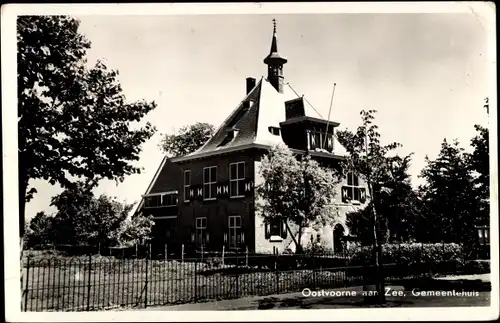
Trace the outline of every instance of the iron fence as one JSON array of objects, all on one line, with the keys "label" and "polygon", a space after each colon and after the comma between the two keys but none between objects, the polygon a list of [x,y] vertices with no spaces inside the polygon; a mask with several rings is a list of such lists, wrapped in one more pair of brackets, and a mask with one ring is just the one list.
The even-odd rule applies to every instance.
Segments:
[{"label": "iron fence", "polygon": [[[349,287],[375,283],[375,265],[358,265],[346,256],[319,254],[291,255],[279,254],[260,255],[245,253],[226,254],[224,258],[209,255],[177,259],[154,259],[150,254],[144,258],[106,257],[91,254],[78,257],[53,256],[37,259],[33,257],[25,257],[22,264],[23,293],[22,311],[88,311],[103,310],[121,307],[143,307],[227,299],[249,296],[268,295],[300,291],[304,289]],[[454,261],[428,262],[419,259],[411,265],[398,263],[387,263],[382,267],[386,281],[412,277],[420,277],[434,273],[456,273],[459,269]]]}]

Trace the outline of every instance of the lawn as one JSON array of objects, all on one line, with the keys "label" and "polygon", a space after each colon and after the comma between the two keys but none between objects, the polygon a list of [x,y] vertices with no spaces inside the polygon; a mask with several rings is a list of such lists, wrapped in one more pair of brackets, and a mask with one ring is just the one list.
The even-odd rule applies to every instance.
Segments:
[{"label": "lawn", "polygon": [[247,296],[272,294],[299,291],[306,287],[334,287],[351,286],[360,281],[359,277],[346,277],[346,273],[338,268],[317,270],[307,269],[280,271],[244,266],[237,267],[227,266],[214,268],[205,263],[156,260],[132,259],[117,259],[109,257],[93,257],[91,264],[87,257],[75,257],[71,258],[59,257],[45,258],[33,259],[28,269],[27,261],[23,261],[23,310],[34,311],[52,311],[99,310],[120,307],[141,307],[155,305],[175,304],[236,298]]}]

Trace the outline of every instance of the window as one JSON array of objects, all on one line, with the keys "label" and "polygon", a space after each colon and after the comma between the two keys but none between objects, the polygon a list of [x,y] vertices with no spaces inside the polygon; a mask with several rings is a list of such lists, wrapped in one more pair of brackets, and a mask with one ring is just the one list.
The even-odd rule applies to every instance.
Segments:
[{"label": "window", "polygon": [[347,174],[347,188],[348,186],[347,195],[348,199],[352,201],[361,201],[361,188],[359,185],[359,177],[353,173],[351,172]]},{"label": "window", "polygon": [[210,166],[212,167],[207,167],[203,169],[204,174],[203,179],[203,196],[204,200],[216,199],[216,185],[217,181],[216,176],[217,166]]},{"label": "window", "polygon": [[311,149],[324,149],[331,152],[333,151],[333,135],[329,133],[328,134],[323,132],[315,131],[311,131],[310,136],[310,145]]},{"label": "window", "polygon": [[282,235],[282,227],[283,227],[281,219],[275,218],[270,221],[270,235],[273,236],[277,236],[281,237]]},{"label": "window", "polygon": [[190,197],[189,193],[191,184],[191,171],[189,170],[185,170],[184,173],[184,201],[189,201]]},{"label": "window", "polygon": [[162,195],[162,201],[161,205],[164,206],[173,206],[177,205],[178,202],[177,193],[168,193]]},{"label": "window", "polygon": [[241,228],[241,216],[229,216],[229,246],[235,248],[233,247],[237,247],[242,243],[244,243],[244,239],[243,234]]},{"label": "window", "polygon": [[153,196],[149,196],[145,197],[145,201],[144,206],[146,208],[153,208],[161,206],[161,195],[155,195]]},{"label": "window", "polygon": [[196,241],[196,245],[199,247],[204,246],[206,245],[208,236],[207,231],[207,218],[205,217],[197,217],[196,220],[196,235],[195,239]]},{"label": "window", "polygon": [[278,136],[280,135],[280,128],[276,127],[270,126],[268,129],[271,134]]},{"label": "window", "polygon": [[244,191],[245,169],[245,162],[238,162],[230,164],[230,197],[244,197]]}]

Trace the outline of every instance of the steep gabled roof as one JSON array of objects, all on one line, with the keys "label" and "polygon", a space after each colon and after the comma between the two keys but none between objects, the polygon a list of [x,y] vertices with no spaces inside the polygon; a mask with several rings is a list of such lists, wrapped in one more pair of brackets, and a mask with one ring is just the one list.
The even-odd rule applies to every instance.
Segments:
[{"label": "steep gabled roof", "polygon": [[[269,147],[283,142],[281,136],[274,135],[269,132],[269,127],[280,127],[280,123],[286,120],[285,111],[285,102],[298,98],[297,94],[288,86],[284,86],[283,93],[279,93],[270,83],[267,79],[261,78],[256,85],[222,124],[216,131],[214,135],[198,150],[190,154],[181,157],[175,158],[171,161],[182,161],[218,153],[246,148],[254,146],[263,147]],[[335,155],[346,156],[345,150],[335,138]],[[315,118],[317,115],[310,106],[304,105],[305,117]]]}]

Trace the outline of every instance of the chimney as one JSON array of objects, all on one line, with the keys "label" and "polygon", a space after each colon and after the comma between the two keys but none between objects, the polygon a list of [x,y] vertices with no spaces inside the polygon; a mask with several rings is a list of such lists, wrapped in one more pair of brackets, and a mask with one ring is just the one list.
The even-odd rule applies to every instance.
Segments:
[{"label": "chimney", "polygon": [[249,78],[246,78],[246,94],[249,94],[251,90],[255,87],[256,83],[256,79],[251,77],[247,77]]}]

